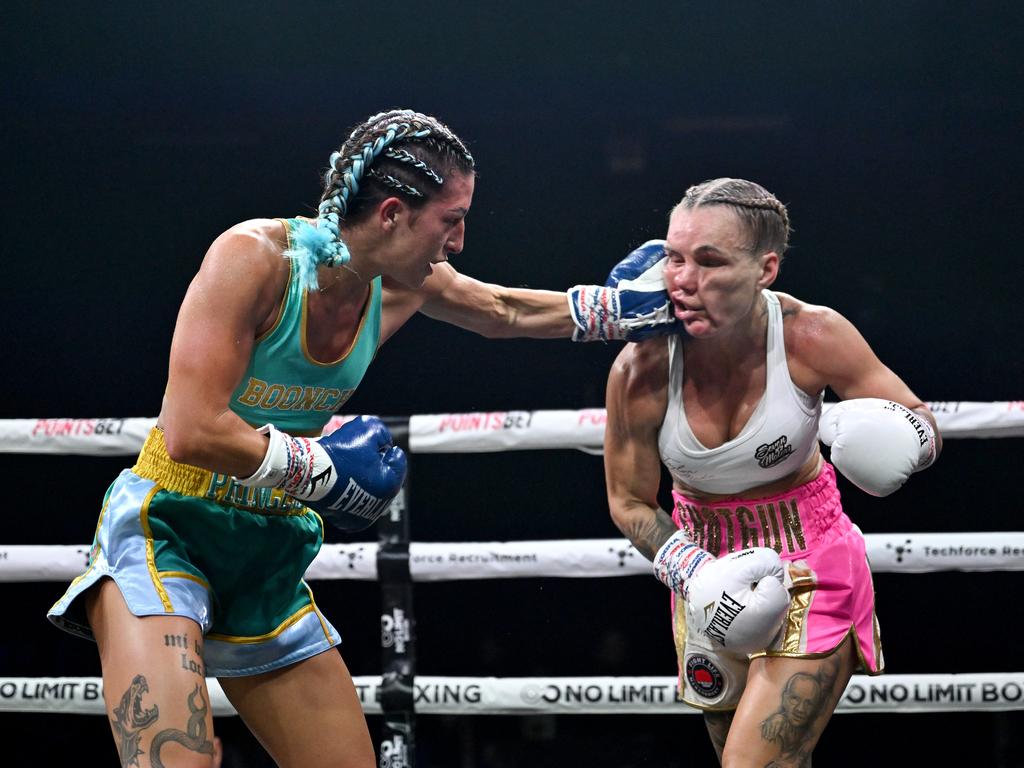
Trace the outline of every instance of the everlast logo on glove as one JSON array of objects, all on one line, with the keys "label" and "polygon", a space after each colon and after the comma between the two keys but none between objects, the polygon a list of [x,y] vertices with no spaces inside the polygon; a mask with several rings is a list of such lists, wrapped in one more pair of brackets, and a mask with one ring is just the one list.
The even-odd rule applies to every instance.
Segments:
[{"label": "everlast logo on glove", "polygon": [[354,479],[349,479],[348,485],[336,501],[327,508],[334,510],[342,510],[350,514],[369,520],[374,521],[380,517],[390,500],[377,497],[364,490]]},{"label": "everlast logo on glove", "polygon": [[333,473],[333,467],[329,466],[320,473],[314,476],[310,479],[309,492],[312,495],[319,486],[329,486]]},{"label": "everlast logo on glove", "polygon": [[746,606],[738,602],[727,593],[723,591],[720,598],[716,602],[710,603],[704,607],[705,619],[711,610],[715,609],[714,614],[703,631],[706,636],[720,642],[723,646],[727,646],[726,639],[726,633],[733,622]]}]

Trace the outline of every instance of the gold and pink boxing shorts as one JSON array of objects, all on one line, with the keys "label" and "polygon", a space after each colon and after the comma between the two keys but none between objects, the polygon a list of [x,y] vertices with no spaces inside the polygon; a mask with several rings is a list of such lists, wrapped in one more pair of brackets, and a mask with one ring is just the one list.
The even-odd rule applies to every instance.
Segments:
[{"label": "gold and pink boxing shorts", "polygon": [[734,710],[743,691],[750,659],[760,657],[823,658],[836,650],[848,636],[852,636],[862,672],[880,674],[884,666],[874,602],[874,590],[862,533],[843,511],[832,465],[825,461],[816,479],[782,494],[758,499],[735,498],[709,503],[673,491],[673,521],[699,545],[716,556],[757,546],[774,548],[789,565],[792,582],[790,607],[778,636],[766,650],[749,656],[732,653],[699,635],[687,633],[684,605],[672,595],[673,630],[679,664],[679,689],[684,701],[704,710]]}]

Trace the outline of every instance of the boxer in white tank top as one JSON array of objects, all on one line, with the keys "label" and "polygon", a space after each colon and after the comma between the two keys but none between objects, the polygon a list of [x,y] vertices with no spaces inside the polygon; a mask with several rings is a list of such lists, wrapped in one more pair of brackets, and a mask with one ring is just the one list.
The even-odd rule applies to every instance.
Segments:
[{"label": "boxer in white tank top", "polygon": [[737,437],[711,449],[699,441],[688,424],[682,399],[684,370],[683,361],[683,336],[667,337],[669,373],[668,401],[664,421],[659,434],[659,448],[662,462],[677,481],[706,493],[728,494],[782,479],[806,463],[817,451],[817,437],[822,397],[809,395],[794,385],[789,374],[784,340],[782,310],[778,297],[769,290],[762,290],[767,310],[766,390]]},{"label": "boxer in white tank top", "polygon": [[[671,215],[662,259],[651,258],[639,282],[649,282],[662,273],[680,335],[668,342],[656,338],[625,346],[608,379],[605,463],[610,512],[615,523],[639,551],[653,561],[655,574],[672,591],[681,696],[702,711],[719,760],[730,765],[805,765],[856,667],[877,674],[883,665],[863,536],[842,510],[832,465],[822,459],[816,436],[831,447],[831,462],[857,487],[874,496],[886,496],[933,461],[942,446],[930,411],[899,377],[879,361],[858,331],[837,312],[770,291],[788,243],[789,225],[786,207],[760,185],[738,179],[717,179],[691,187]],[[674,509],[671,516],[658,505],[662,463],[672,473]],[[844,401],[819,418],[822,395],[827,386]]]}]

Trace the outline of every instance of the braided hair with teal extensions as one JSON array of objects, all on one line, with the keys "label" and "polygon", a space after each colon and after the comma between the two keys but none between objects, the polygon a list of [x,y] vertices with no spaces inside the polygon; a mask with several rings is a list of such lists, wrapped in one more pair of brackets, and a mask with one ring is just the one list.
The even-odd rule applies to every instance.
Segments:
[{"label": "braided hair with teal extensions", "polygon": [[322,264],[331,267],[344,265],[350,258],[350,253],[341,236],[341,223],[355,223],[362,214],[387,197],[401,195],[412,208],[421,206],[443,187],[445,177],[453,172],[473,173],[475,165],[472,156],[458,137],[436,118],[410,110],[398,109],[374,115],[355,128],[339,150],[331,154],[324,176],[324,189],[314,225],[301,220],[293,232],[291,247],[283,254],[292,260],[302,284],[311,291],[317,287],[317,267]]}]

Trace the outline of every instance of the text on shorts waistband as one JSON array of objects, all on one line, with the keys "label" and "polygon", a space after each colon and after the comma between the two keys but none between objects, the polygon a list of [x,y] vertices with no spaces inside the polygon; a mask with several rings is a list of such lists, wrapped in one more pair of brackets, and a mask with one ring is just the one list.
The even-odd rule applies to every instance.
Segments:
[{"label": "text on shorts waistband", "polygon": [[231,475],[222,474],[174,461],[168,454],[162,429],[154,427],[147,437],[132,472],[141,477],[155,482],[164,490],[183,495],[199,498],[261,514],[274,515],[299,515],[307,513],[306,507],[300,502],[277,488],[253,488],[239,485]]},{"label": "text on shorts waistband", "polygon": [[806,551],[842,514],[832,468],[826,462],[818,478],[787,493],[762,499],[740,499],[709,503],[690,498],[677,491],[672,492],[674,502],[673,519],[697,544],[716,555],[753,547],[769,547],[783,555]]}]

